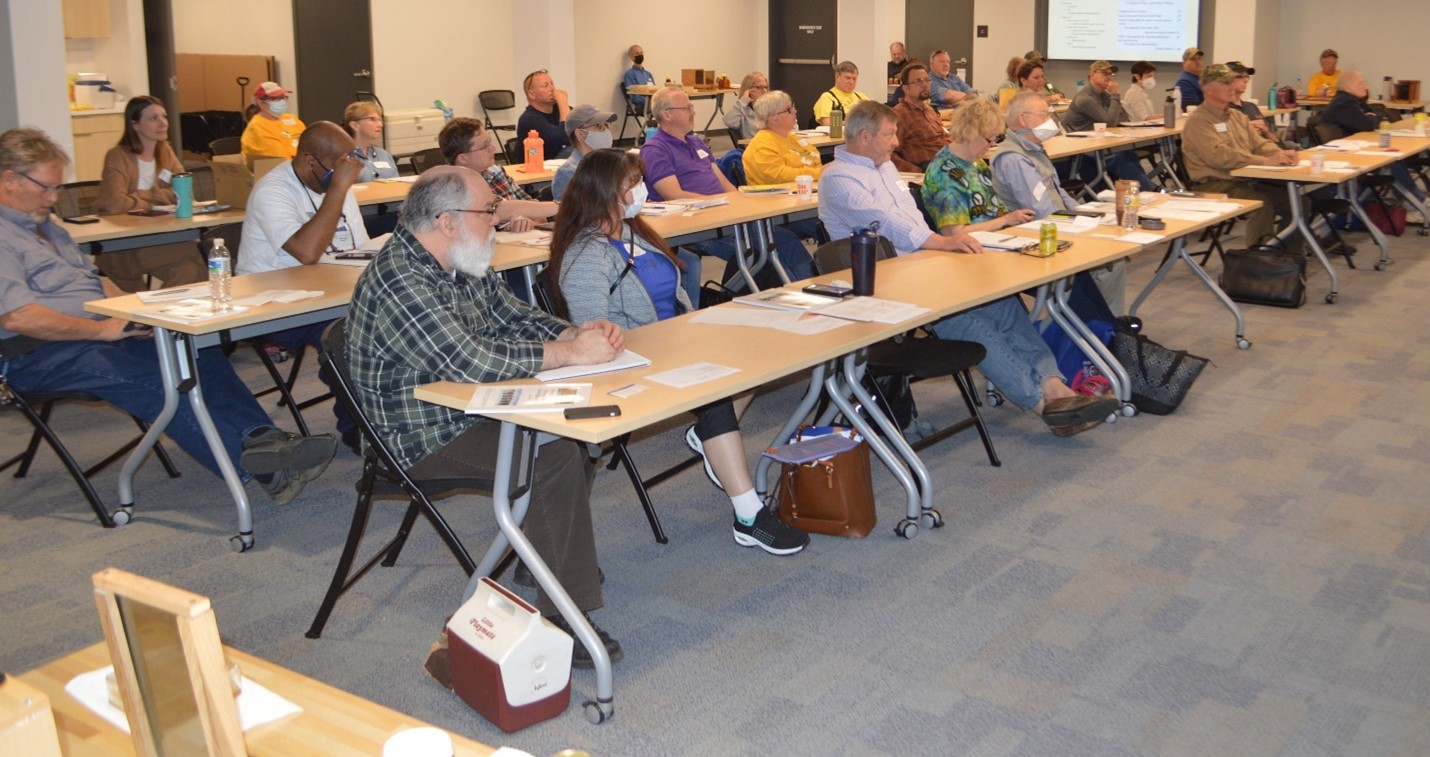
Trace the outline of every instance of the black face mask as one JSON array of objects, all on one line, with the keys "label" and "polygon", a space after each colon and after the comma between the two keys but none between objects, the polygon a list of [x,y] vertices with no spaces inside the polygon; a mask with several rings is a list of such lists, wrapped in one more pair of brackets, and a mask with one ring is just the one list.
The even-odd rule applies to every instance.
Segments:
[{"label": "black face mask", "polygon": [[633,60],[636,65],[642,65],[644,61],[644,54],[639,54],[634,56]]}]

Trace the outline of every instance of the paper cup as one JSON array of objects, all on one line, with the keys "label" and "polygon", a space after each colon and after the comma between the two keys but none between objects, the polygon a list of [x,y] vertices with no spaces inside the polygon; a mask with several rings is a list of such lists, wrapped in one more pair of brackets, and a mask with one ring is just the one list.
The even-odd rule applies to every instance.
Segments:
[{"label": "paper cup", "polygon": [[1095,134],[1100,137],[1106,136],[1107,128],[1107,124],[1103,122],[1098,122],[1093,124]]},{"label": "paper cup", "polygon": [[812,199],[813,187],[813,179],[812,175],[802,174],[796,176],[795,180],[797,197],[801,201],[808,201]]},{"label": "paper cup", "polygon": [[1326,159],[1324,154],[1318,153],[1313,153],[1310,158],[1310,169],[1313,174],[1320,174],[1324,172]]}]

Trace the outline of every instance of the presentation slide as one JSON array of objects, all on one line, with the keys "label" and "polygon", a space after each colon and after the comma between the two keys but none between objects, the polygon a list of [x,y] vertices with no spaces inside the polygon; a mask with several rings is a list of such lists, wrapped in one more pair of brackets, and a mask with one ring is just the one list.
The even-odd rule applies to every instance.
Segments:
[{"label": "presentation slide", "polygon": [[1048,36],[1046,54],[1050,59],[1179,62],[1185,48],[1197,45],[1200,0],[1048,0]]}]

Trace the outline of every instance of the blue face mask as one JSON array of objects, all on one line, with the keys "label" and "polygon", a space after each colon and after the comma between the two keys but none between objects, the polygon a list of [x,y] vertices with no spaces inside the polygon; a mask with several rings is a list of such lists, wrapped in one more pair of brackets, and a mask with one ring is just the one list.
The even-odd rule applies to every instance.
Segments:
[{"label": "blue face mask", "polygon": [[322,161],[313,155],[313,159],[319,166],[324,169],[325,173],[319,177],[318,182],[322,192],[326,193],[330,185],[334,171],[323,164]]},{"label": "blue face mask", "polygon": [[276,116],[280,116],[286,113],[288,108],[288,103],[286,99],[284,100],[274,100],[268,101],[268,105],[270,113]]}]

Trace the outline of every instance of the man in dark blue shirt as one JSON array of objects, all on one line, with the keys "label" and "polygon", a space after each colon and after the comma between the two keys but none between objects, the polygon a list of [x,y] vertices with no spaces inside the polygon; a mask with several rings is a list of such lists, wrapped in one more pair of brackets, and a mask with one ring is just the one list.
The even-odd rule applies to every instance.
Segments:
[{"label": "man in dark blue shirt", "polygon": [[523,83],[523,89],[529,104],[519,118],[517,125],[517,138],[520,145],[534,129],[544,141],[544,159],[562,158],[569,150],[570,144],[563,123],[570,111],[567,92],[556,88],[550,74],[544,69],[528,74]]},{"label": "man in dark blue shirt", "polygon": [[1204,67],[1204,53],[1198,47],[1190,47],[1185,50],[1182,59],[1183,72],[1174,84],[1181,94],[1181,106],[1184,111],[1187,106],[1199,105],[1203,102],[1204,98],[1200,82],[1200,77]]}]

